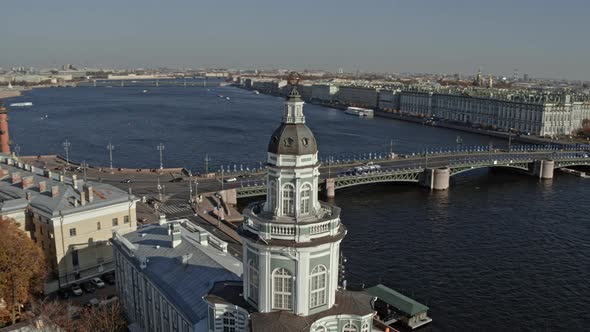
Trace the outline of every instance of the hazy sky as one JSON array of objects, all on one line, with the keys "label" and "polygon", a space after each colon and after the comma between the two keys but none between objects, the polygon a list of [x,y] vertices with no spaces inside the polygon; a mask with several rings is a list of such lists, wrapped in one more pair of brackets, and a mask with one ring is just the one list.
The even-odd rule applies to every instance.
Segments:
[{"label": "hazy sky", "polygon": [[0,0],[0,66],[17,65],[56,66],[67,63],[89,66],[164,66],[301,69],[306,68],[321,68],[335,71],[340,67],[348,71],[472,73],[480,67],[486,72],[511,76],[514,68],[534,76],[590,80],[590,0],[303,0],[299,1],[265,0],[188,0],[184,1],[126,0],[81,1],[77,0]]}]

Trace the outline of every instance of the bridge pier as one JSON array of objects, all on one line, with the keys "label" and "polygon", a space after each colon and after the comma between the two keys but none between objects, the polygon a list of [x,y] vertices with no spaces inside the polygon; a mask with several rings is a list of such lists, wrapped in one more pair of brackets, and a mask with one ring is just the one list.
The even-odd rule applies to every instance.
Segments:
[{"label": "bridge pier", "polygon": [[445,190],[449,188],[450,184],[450,167],[434,168],[428,168],[424,170],[420,180],[419,184],[424,187],[429,188],[432,190]]},{"label": "bridge pier", "polygon": [[333,178],[327,178],[325,182],[325,193],[326,197],[330,198],[334,198],[335,196],[335,179]]},{"label": "bridge pier", "polygon": [[534,163],[534,170],[533,175],[538,177],[542,179],[552,179],[554,174],[554,164],[555,164],[553,160],[536,160]]}]

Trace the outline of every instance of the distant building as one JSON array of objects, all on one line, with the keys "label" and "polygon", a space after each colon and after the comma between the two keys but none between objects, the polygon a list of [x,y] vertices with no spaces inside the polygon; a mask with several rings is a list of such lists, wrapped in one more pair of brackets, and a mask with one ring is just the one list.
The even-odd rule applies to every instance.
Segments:
[{"label": "distant building", "polygon": [[137,198],[108,184],[89,182],[72,177],[67,177],[37,168],[7,156],[2,156],[0,168],[0,215],[15,219],[21,228],[40,246],[48,260],[52,275],[46,285],[46,292],[113,270],[112,251],[109,240],[114,229],[122,232],[131,231],[136,228],[136,206]]},{"label": "distant building", "polygon": [[337,95],[339,90],[339,86],[328,84],[313,84],[312,87],[311,99],[317,101],[329,103],[335,101]]},{"label": "distant building", "polygon": [[373,108],[377,107],[378,99],[378,93],[377,89],[372,87],[350,86],[345,86],[343,85],[339,87],[337,96],[340,102],[347,105],[368,108]]}]

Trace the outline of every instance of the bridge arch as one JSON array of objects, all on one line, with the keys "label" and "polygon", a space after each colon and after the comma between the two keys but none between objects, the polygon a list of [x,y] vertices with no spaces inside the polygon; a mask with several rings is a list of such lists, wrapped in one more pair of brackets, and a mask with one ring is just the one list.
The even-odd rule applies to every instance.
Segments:
[{"label": "bridge arch", "polygon": [[527,164],[509,164],[505,165],[478,165],[474,166],[456,167],[451,167],[451,176],[453,176],[467,172],[479,169],[487,168],[491,169],[492,168],[500,168],[517,170],[520,172],[530,172],[529,165]]}]

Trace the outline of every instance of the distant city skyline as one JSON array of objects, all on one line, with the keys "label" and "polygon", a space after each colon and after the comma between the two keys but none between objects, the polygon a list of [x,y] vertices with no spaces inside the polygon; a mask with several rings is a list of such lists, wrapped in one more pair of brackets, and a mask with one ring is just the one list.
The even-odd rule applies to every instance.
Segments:
[{"label": "distant city skyline", "polygon": [[59,67],[66,63],[92,67],[217,67],[247,69],[279,68],[284,69],[322,69],[336,72],[340,67],[349,72],[417,72],[474,74],[480,67],[484,74],[491,73],[511,77],[514,69],[518,69],[521,76],[590,80],[590,70],[587,59],[590,49],[585,37],[590,25],[586,17],[590,4],[582,0],[550,1],[546,0],[496,1],[427,0],[417,1],[315,1],[308,0],[281,2],[267,0],[251,2],[237,1],[176,1],[167,3],[151,0],[120,3],[113,0],[80,4],[72,0],[41,1],[23,0],[2,2],[3,16],[0,22],[2,53],[0,67],[16,66]]}]

